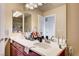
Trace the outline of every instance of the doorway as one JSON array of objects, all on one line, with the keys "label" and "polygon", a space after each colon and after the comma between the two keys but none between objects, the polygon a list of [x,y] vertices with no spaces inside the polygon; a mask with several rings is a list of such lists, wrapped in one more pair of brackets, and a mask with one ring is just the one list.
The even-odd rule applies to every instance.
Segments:
[{"label": "doorway", "polygon": [[49,39],[53,36],[55,36],[55,32],[56,28],[55,30],[56,26],[56,16],[54,15],[50,16],[46,16],[45,19],[45,36],[48,36],[49,38]]},{"label": "doorway", "polygon": [[55,36],[56,30],[55,32],[56,28],[56,15],[51,15],[47,16],[41,16],[40,19],[40,32],[42,32],[45,38],[47,35],[49,38],[49,39],[53,36]]}]

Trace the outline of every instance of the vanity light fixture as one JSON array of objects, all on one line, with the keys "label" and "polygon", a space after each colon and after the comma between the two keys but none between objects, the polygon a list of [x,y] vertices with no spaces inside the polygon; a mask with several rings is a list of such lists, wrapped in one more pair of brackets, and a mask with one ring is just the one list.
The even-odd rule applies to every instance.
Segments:
[{"label": "vanity light fixture", "polygon": [[18,11],[17,11],[13,13],[13,17],[18,17],[22,15],[22,13]]},{"label": "vanity light fixture", "polygon": [[32,10],[36,8],[38,8],[38,7],[43,5],[43,3],[27,3],[26,2],[25,7]]}]

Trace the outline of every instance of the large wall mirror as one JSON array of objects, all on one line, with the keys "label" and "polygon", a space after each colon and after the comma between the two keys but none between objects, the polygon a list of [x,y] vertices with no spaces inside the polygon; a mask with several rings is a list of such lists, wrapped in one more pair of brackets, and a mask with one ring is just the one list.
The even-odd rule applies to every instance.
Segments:
[{"label": "large wall mirror", "polygon": [[13,24],[12,28],[12,32],[17,32],[21,31],[22,33],[23,25],[22,27],[23,21],[22,22],[23,16],[23,14],[21,12],[17,11],[13,11],[12,15],[13,14],[12,18],[13,16],[13,19],[12,24]]},{"label": "large wall mirror", "polygon": [[24,32],[30,32],[31,30],[31,14],[28,13],[24,13]]},{"label": "large wall mirror", "polygon": [[12,32],[30,32],[31,30],[31,14],[27,13],[23,13],[19,11],[13,11],[12,14],[12,21],[13,19],[12,24]]}]

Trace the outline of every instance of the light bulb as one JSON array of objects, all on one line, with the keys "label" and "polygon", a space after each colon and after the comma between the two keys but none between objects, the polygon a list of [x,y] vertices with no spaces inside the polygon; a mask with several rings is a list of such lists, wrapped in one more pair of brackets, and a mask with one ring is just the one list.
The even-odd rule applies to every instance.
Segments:
[{"label": "light bulb", "polygon": [[40,6],[44,5],[42,3],[38,3],[39,7]]},{"label": "light bulb", "polygon": [[35,8],[31,7],[29,8],[33,10]]},{"label": "light bulb", "polygon": [[43,3],[28,3],[25,5],[28,9],[32,9],[33,11],[33,9],[43,5]]},{"label": "light bulb", "polygon": [[34,8],[37,8],[38,7],[37,4],[34,4]]},{"label": "light bulb", "polygon": [[29,8],[29,4],[25,4],[27,5],[25,6]]}]

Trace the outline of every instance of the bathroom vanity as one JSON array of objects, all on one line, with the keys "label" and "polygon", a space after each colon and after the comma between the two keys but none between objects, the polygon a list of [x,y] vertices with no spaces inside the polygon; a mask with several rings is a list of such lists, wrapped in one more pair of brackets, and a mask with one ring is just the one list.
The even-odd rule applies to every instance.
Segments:
[{"label": "bathroom vanity", "polygon": [[10,52],[11,56],[65,56],[65,50],[66,46],[65,46],[61,49],[60,50],[59,46],[57,42],[52,42],[52,41],[49,43],[44,42],[44,41],[40,43],[38,40],[31,41],[24,38],[25,37],[17,36],[10,36],[10,49],[11,47]]}]

